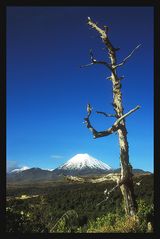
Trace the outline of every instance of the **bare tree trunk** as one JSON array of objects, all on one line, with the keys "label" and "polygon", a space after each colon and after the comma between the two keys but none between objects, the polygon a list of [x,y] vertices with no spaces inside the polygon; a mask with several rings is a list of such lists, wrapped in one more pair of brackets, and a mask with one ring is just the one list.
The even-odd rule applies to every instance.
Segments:
[{"label": "bare tree trunk", "polygon": [[[129,148],[127,138],[127,131],[125,123],[125,119],[123,119],[120,123],[119,125],[119,129],[117,130],[118,134],[120,148],[120,152],[121,172],[121,180],[120,180],[122,185],[120,186],[122,194],[123,194],[125,209],[126,214],[130,215],[134,215],[135,214],[137,209],[137,205],[135,200],[133,183],[132,174],[132,168],[129,162]],[[118,83],[116,84],[113,83],[113,99],[114,109],[116,113],[116,117],[119,118],[123,115],[122,99],[122,95],[120,89],[120,82],[116,82]]]},{"label": "bare tree trunk", "polygon": [[93,51],[90,51],[91,63],[85,66],[96,64],[101,64],[107,67],[111,72],[111,76],[107,78],[112,81],[113,99],[113,104],[115,115],[107,114],[103,112],[96,112],[101,113],[108,117],[111,116],[111,117],[115,116],[117,120],[115,122],[112,127],[104,131],[98,132],[93,128],[91,124],[89,119],[92,109],[90,105],[87,109],[88,114],[86,118],[85,117],[85,122],[87,126],[90,130],[95,138],[107,136],[117,131],[119,140],[120,150],[121,173],[121,177],[119,183],[120,188],[124,199],[125,211],[126,215],[135,215],[137,210],[137,206],[134,194],[132,167],[129,162],[129,148],[127,138],[127,131],[125,121],[125,117],[127,116],[139,108],[141,106],[138,106],[134,109],[124,115],[122,103],[121,83],[122,77],[118,76],[116,71],[118,67],[123,66],[127,60],[131,57],[133,53],[140,45],[139,45],[119,64],[117,64],[116,53],[118,49],[114,48],[110,41],[108,37],[108,29],[106,26],[104,30],[100,28],[88,17],[88,24],[93,28],[99,33],[102,40],[105,45],[109,55],[110,63],[108,63],[105,61],[97,61],[93,55]]}]

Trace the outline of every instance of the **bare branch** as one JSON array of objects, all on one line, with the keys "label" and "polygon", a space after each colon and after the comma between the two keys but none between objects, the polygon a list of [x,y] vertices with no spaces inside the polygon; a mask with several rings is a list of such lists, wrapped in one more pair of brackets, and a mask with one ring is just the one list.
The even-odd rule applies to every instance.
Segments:
[{"label": "bare branch", "polygon": [[89,54],[90,52],[91,62],[94,62],[95,59],[94,58],[93,53],[91,48],[90,50]]},{"label": "bare branch", "polygon": [[100,61],[94,60],[94,62],[92,63],[97,64],[103,64],[104,65],[112,71],[113,71],[112,67],[106,62],[104,61]]},{"label": "bare branch", "polygon": [[117,124],[115,124],[111,127],[104,131],[97,132],[99,131],[95,130],[91,124],[89,119],[92,111],[88,112],[88,104],[87,107],[87,117],[83,119],[85,120],[84,122],[89,130],[92,132],[94,140],[96,138],[107,136],[118,130],[119,125]]},{"label": "bare branch", "polygon": [[93,108],[91,106],[89,102],[87,105],[87,110],[88,118],[90,116]]},{"label": "bare branch", "polygon": [[96,206],[98,206],[104,202],[108,200],[109,197],[105,197],[107,198],[97,204]]},{"label": "bare branch", "polygon": [[85,65],[81,65],[80,68],[86,67],[90,66],[94,64],[103,64],[104,65],[112,71],[112,68],[111,67],[107,62],[103,61],[98,61],[94,59],[94,61],[90,63]]},{"label": "bare branch", "polygon": [[106,198],[107,199],[105,199],[96,205],[97,206],[98,206],[102,203],[108,200],[109,196],[112,192],[123,184],[124,184],[126,179],[124,177],[123,179],[119,179],[116,185],[109,191],[106,189],[104,192],[105,195],[107,195]]},{"label": "bare branch", "polygon": [[125,114],[117,120],[114,124],[117,124],[126,117],[128,116],[132,113],[139,109],[141,107],[138,105],[133,109],[129,111],[129,112]]},{"label": "bare branch", "polygon": [[107,33],[108,35],[108,30],[109,28],[105,26],[104,29],[104,30],[99,27],[98,26],[97,24],[92,21],[90,17],[88,17],[88,25],[89,25],[99,33],[101,38],[109,52],[110,57],[112,66],[116,65],[116,61],[115,54],[116,51],[120,49],[118,48],[114,48],[109,39]]},{"label": "bare branch", "polygon": [[126,62],[133,54],[141,45],[140,43],[138,46],[136,46],[134,50],[124,59],[121,63],[114,66],[114,69],[120,66],[123,66]]},{"label": "bare branch", "polygon": [[93,65],[93,63],[88,63],[90,64],[82,65],[81,64],[80,68],[87,67]]},{"label": "bare branch", "polygon": [[123,115],[115,121],[116,122],[112,125],[113,126],[107,129],[108,130],[100,131],[98,133],[98,131],[94,129],[90,122],[89,118],[91,114],[91,111],[90,114],[89,113],[85,119],[84,117],[85,122],[84,122],[89,130],[92,132],[94,140],[96,138],[107,136],[115,132],[120,128],[119,124],[124,118],[128,116],[132,113],[136,111],[136,110],[140,108],[139,104],[138,106],[137,106],[133,109],[131,110],[127,113]]},{"label": "bare branch", "polygon": [[105,79],[112,80],[112,77],[110,76]]},{"label": "bare branch", "polygon": [[95,112],[98,114],[102,114],[106,116],[107,117],[115,117],[117,115],[113,114],[108,114],[104,112],[98,111]]},{"label": "bare branch", "polygon": [[97,24],[92,21],[90,17],[88,17],[88,25],[89,25],[97,31],[98,31],[101,36],[102,40],[103,39],[107,38],[106,31],[106,27],[105,30],[103,30],[97,26]]},{"label": "bare branch", "polygon": [[91,62],[91,63],[84,65],[80,66],[82,69],[82,67],[86,67],[90,66],[94,64],[100,64],[104,65],[108,68],[113,72],[113,70],[111,66],[112,65],[110,65],[105,61],[97,61],[93,54],[92,49],[90,49],[89,54],[90,54]]},{"label": "bare branch", "polygon": [[91,50],[90,48],[90,52],[91,62],[94,64],[102,64],[106,66],[107,67],[112,71],[112,67],[105,61],[97,61],[93,54],[92,48]]},{"label": "bare branch", "polygon": [[97,138],[107,136],[113,133],[114,132],[119,128],[117,126],[119,125],[114,125],[110,128],[104,131],[97,132],[99,131],[95,130],[91,124],[89,119],[92,111],[92,108],[90,104],[87,104],[87,117],[83,119],[86,121],[84,122],[89,130],[92,132],[93,136],[93,138]]},{"label": "bare branch", "polygon": [[107,189],[105,190],[106,192],[105,194],[107,194],[106,199],[105,199],[96,205],[97,206],[98,206],[104,202],[108,200],[110,193],[114,191],[118,186],[119,188],[119,184],[117,184],[117,185],[113,187],[110,191],[108,191],[107,193]]},{"label": "bare branch", "polygon": [[89,130],[92,132],[93,136],[93,138],[97,138],[98,133],[93,127],[90,123],[89,117],[84,118],[85,122],[84,122]]}]

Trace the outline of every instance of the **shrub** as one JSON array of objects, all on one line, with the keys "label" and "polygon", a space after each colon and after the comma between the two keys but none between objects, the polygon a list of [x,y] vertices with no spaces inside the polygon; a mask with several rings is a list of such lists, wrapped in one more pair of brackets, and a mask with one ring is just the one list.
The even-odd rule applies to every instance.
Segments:
[{"label": "shrub", "polygon": [[139,219],[140,223],[140,232],[147,232],[148,230],[148,223],[150,223],[152,228],[153,223],[154,213],[154,208],[153,204],[148,204],[144,201],[143,200],[139,200],[138,205],[138,211],[137,215]]},{"label": "shrub", "polygon": [[141,200],[138,203],[138,211],[136,215],[134,216],[128,216],[124,215],[120,210],[120,213],[109,213],[105,216],[99,217],[94,221],[90,221],[88,225],[87,232],[98,232],[113,233],[111,232],[118,233],[141,233],[152,232],[153,214],[153,205],[148,205],[145,201]]}]

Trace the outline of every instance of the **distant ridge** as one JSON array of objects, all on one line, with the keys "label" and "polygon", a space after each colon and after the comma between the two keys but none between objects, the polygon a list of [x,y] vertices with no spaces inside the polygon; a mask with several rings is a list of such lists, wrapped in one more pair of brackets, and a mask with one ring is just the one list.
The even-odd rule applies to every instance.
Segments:
[{"label": "distant ridge", "polygon": [[[142,174],[146,173],[150,173],[152,172],[141,170],[143,169],[132,169],[133,174],[134,173],[138,173]],[[121,169],[119,168],[112,171],[115,173],[120,173],[121,171]]]},{"label": "distant ridge", "polygon": [[45,170],[38,168],[31,168],[26,170],[25,170],[17,172],[18,171],[13,171],[7,174],[7,182],[27,182],[41,180],[48,180],[52,179],[52,172],[47,170]]},{"label": "distant ridge", "polygon": [[[24,183],[42,181],[48,181],[64,179],[66,175],[67,176],[93,176],[103,174],[116,173],[120,173],[120,168],[113,170],[110,166],[103,162],[93,157],[88,154],[77,154],[62,165],[53,170],[48,169],[34,168],[23,167],[20,169],[15,169],[8,173],[7,174],[7,182],[10,183],[19,183],[23,182]],[[142,170],[143,169],[133,169],[133,174],[141,174],[150,173],[150,172]]]}]

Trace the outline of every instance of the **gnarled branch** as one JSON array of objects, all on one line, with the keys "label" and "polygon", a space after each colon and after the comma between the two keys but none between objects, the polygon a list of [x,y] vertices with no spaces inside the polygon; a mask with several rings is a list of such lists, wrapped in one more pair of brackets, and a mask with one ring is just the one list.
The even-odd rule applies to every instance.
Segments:
[{"label": "gnarled branch", "polygon": [[84,65],[79,66],[81,67],[81,68],[90,66],[94,64],[100,64],[104,65],[109,69],[112,71],[113,71],[112,67],[105,61],[97,61],[95,57],[93,55],[92,49],[90,49],[90,53],[91,63]]},{"label": "gnarled branch", "polygon": [[88,129],[92,132],[94,140],[96,138],[107,136],[118,130],[118,125],[114,125],[106,130],[104,131],[99,131],[99,132],[93,128],[93,127],[90,122],[89,117],[86,117],[85,119],[84,117],[85,123]]},{"label": "gnarled branch", "polygon": [[98,111],[95,112],[98,114],[102,114],[106,116],[107,117],[116,117],[116,115],[114,114],[108,114],[104,112]]},{"label": "gnarled branch", "polygon": [[[91,114],[91,110],[89,114],[88,113],[86,118],[84,118],[85,122],[86,125],[88,129],[92,132],[94,140],[96,138],[107,136],[115,132],[120,128],[119,124],[124,118],[128,116],[132,113],[136,111],[136,110],[140,108],[139,104],[138,106],[137,106],[133,109],[131,110],[127,113],[123,115],[115,121],[116,122],[112,125],[113,126],[109,128],[106,130],[97,132],[99,131],[95,130],[91,124],[89,119]],[[89,106],[91,107],[90,104]]]},{"label": "gnarled branch", "polygon": [[121,63],[114,66],[114,69],[118,67],[123,66],[126,62],[133,54],[141,45],[140,43],[138,46],[136,46],[134,50],[125,58],[124,59]]}]

